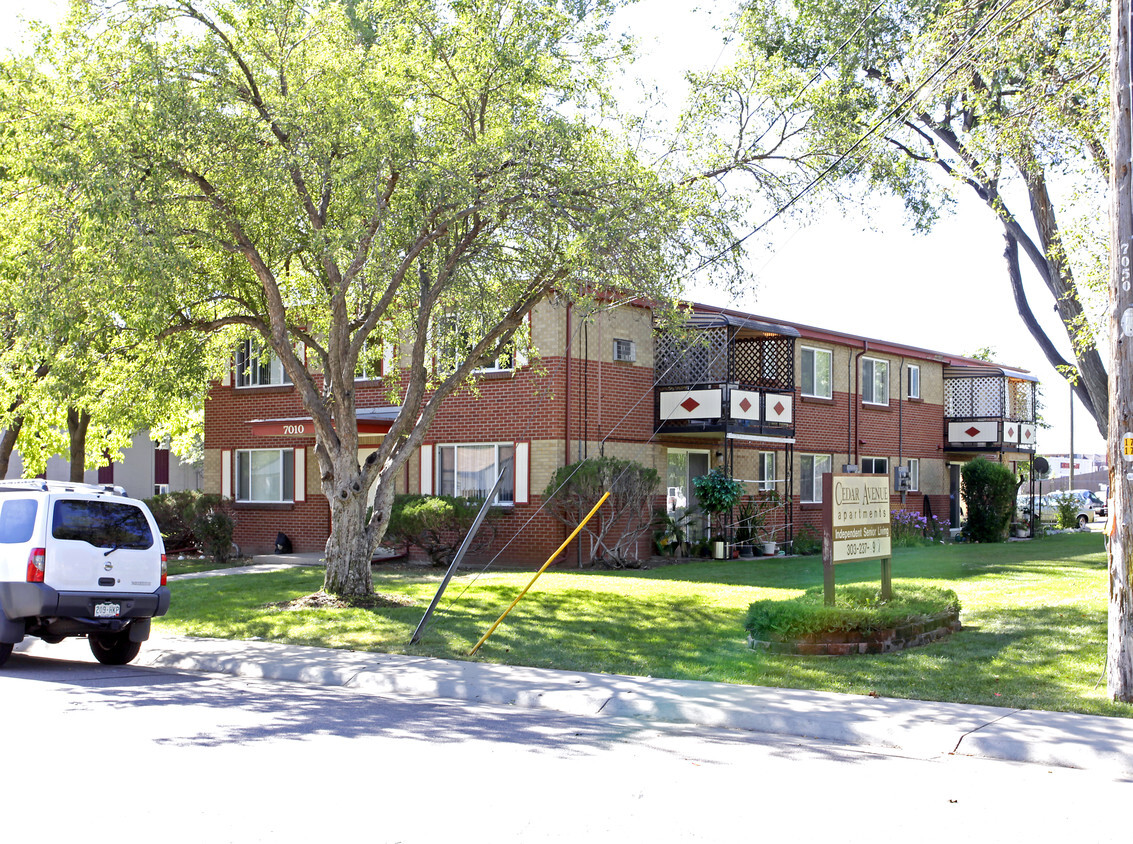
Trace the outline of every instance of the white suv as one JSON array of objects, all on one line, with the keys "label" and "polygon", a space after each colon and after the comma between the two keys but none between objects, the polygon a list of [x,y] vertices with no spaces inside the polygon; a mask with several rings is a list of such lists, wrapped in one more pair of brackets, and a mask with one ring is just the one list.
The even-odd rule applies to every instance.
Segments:
[{"label": "white suv", "polygon": [[103,664],[122,665],[134,659],[150,632],[151,619],[168,611],[170,593],[166,583],[166,555],[158,526],[144,502],[126,497],[122,488],[40,480],[0,481],[0,666],[8,659],[14,645],[30,634],[52,644],[73,636],[87,636],[93,655]]}]

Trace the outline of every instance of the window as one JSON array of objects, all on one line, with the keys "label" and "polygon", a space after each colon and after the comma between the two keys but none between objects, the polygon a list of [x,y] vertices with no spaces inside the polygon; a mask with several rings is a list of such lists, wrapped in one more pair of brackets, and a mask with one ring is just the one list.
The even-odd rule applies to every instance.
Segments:
[{"label": "window", "polygon": [[758,488],[763,491],[775,489],[775,473],[776,457],[775,452],[760,452],[758,455]]},{"label": "window", "polygon": [[6,499],[0,507],[0,543],[9,544],[18,544],[27,542],[31,539],[38,507],[37,502],[33,499]]},{"label": "window", "polygon": [[290,380],[285,371],[279,358],[258,340],[248,339],[239,345],[236,356],[236,387],[262,386],[288,384]]},{"label": "window", "polygon": [[[455,314],[443,314],[434,320],[431,333],[435,340],[435,359],[438,372],[446,374],[454,371],[463,364],[475,345],[481,341],[486,330],[477,324],[470,318],[462,318]],[[517,337],[513,337],[512,343],[495,358],[482,361],[481,366],[477,367],[477,371],[511,371],[527,364],[526,356],[517,350]]]},{"label": "window", "polygon": [[832,398],[831,374],[832,366],[832,354],[830,350],[802,347],[801,352],[802,371],[801,376],[801,385],[802,395],[823,398]]},{"label": "window", "polygon": [[135,506],[123,503],[100,500],[73,500],[63,499],[55,502],[52,513],[52,537],[61,540],[84,541],[98,548],[144,550],[153,546],[154,540],[147,520],[142,510]]},{"label": "window", "polygon": [[911,364],[908,368],[908,393],[907,397],[911,399],[921,399],[920,382],[920,366]]},{"label": "window", "polygon": [[620,361],[634,362],[636,359],[635,343],[631,340],[614,338],[613,343],[613,360]]},{"label": "window", "polygon": [[294,449],[258,449],[254,450],[237,450],[236,455],[236,500],[242,502],[277,503],[293,501],[294,489]]},{"label": "window", "polygon": [[356,380],[378,380],[392,369],[392,357],[389,347],[376,339],[367,339],[364,343],[356,364],[354,378]]},{"label": "window", "polygon": [[862,358],[861,394],[863,403],[882,405],[889,405],[889,361],[871,358]]},{"label": "window", "polygon": [[863,457],[861,460],[861,472],[867,474],[888,474],[888,458],[870,457]]},{"label": "window", "polygon": [[437,459],[437,491],[441,495],[481,498],[486,497],[494,485],[501,471],[506,466],[509,471],[505,475],[494,503],[512,505],[515,499],[514,456],[515,449],[513,444],[496,444],[438,445],[436,449]]},{"label": "window", "polygon": [[822,499],[822,475],[831,472],[832,459],[830,455],[803,454],[800,458],[800,502],[809,503],[820,503]]},{"label": "window", "polygon": [[909,475],[909,487],[911,491],[916,491],[920,489],[919,484],[919,459],[911,458],[907,460]]}]

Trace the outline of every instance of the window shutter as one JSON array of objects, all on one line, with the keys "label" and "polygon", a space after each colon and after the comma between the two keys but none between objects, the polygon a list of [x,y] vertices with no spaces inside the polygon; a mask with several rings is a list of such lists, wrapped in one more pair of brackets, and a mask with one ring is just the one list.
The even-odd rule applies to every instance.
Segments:
[{"label": "window shutter", "polygon": [[431,445],[421,446],[420,455],[421,472],[420,485],[421,494],[426,495],[433,495],[433,446]]},{"label": "window shutter", "polygon": [[529,502],[529,486],[530,446],[528,442],[515,443],[515,467],[514,500],[516,504]]},{"label": "window shutter", "polygon": [[293,502],[301,502],[305,501],[306,474],[306,452],[305,448],[299,447],[294,449],[294,455]]},{"label": "window shutter", "polygon": [[221,495],[226,498],[232,498],[232,450],[224,449],[221,453]]}]

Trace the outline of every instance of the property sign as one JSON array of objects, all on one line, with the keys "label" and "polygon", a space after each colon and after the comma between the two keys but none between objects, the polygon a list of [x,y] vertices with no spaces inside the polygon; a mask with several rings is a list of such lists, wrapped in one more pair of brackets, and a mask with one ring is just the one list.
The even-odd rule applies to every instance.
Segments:
[{"label": "property sign", "polygon": [[852,561],[891,557],[890,496],[888,474],[832,473],[824,476],[823,500],[826,504],[827,516],[826,528],[832,541],[832,564]]},{"label": "property sign", "polygon": [[1133,433],[1124,433],[1122,440],[1122,452],[1123,460],[1127,462],[1133,462]]}]

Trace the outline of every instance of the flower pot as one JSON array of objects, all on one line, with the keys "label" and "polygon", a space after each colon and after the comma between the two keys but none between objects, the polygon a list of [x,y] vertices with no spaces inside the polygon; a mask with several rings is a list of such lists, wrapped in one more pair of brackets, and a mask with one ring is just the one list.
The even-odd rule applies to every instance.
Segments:
[{"label": "flower pot", "polygon": [[777,544],[773,541],[766,541],[762,543],[762,553],[766,556],[774,556],[777,551]]},{"label": "flower pot", "polygon": [[752,558],[755,556],[754,547],[749,543],[744,543],[739,545],[739,556],[742,558]]},{"label": "flower pot", "polygon": [[723,541],[715,541],[712,543],[713,549],[713,559],[722,560],[727,558],[727,543]]}]

